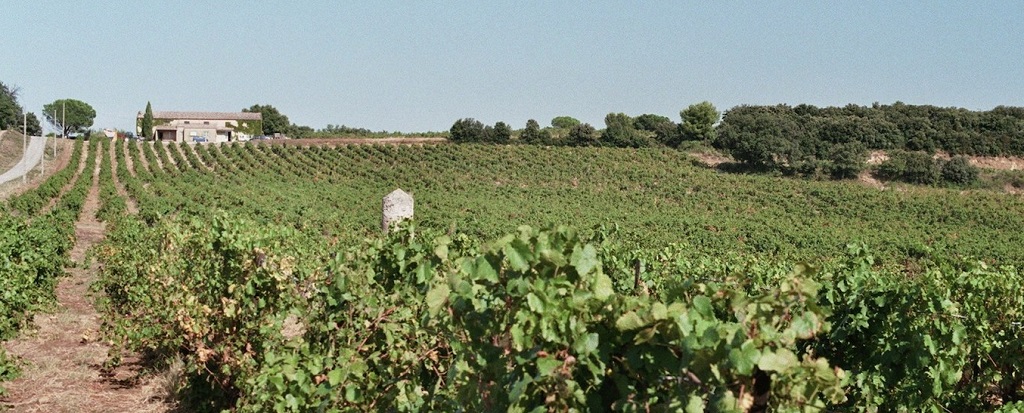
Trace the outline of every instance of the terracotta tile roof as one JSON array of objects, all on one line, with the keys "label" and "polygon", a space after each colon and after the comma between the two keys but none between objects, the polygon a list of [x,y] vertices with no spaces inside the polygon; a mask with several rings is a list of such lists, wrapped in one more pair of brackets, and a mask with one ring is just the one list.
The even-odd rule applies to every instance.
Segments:
[{"label": "terracotta tile roof", "polygon": [[[153,111],[153,118],[156,119],[209,120],[263,120],[260,112],[195,112],[173,111]],[[137,117],[141,119],[144,115],[140,112]]]}]

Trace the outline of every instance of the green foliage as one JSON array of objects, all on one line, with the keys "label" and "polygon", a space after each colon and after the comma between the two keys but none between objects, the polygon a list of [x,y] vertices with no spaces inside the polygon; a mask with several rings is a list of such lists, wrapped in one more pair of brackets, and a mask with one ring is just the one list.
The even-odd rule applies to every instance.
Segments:
[{"label": "green foliage", "polygon": [[25,115],[24,121],[27,125],[27,133],[31,136],[42,136],[42,128],[38,118],[33,112],[30,112]]},{"label": "green foliage", "polygon": [[634,125],[636,129],[653,133],[656,141],[663,145],[671,147],[678,147],[681,141],[681,136],[678,125],[672,122],[670,118],[664,116],[652,114],[644,114],[634,118]]},{"label": "green foliage", "polygon": [[153,129],[154,125],[153,114],[151,103],[147,101],[147,103],[143,117],[141,123],[141,136],[144,138],[149,139],[153,137]]},{"label": "green foliage", "polygon": [[528,119],[525,129],[521,133],[519,138],[522,143],[536,145],[548,145],[552,144],[552,139],[550,131],[540,128],[539,123],[533,119]]},{"label": "green foliage", "polygon": [[680,112],[682,122],[680,125],[680,132],[683,140],[699,140],[710,141],[715,139],[715,131],[714,126],[720,118],[720,114],[712,103],[705,101],[690,106]]},{"label": "green foliage", "polygon": [[472,118],[464,118],[455,122],[450,130],[449,139],[455,143],[473,143],[482,142],[486,143],[507,144],[511,141],[512,130],[506,123],[499,121],[493,126],[485,126],[480,122]]},{"label": "green foliage", "polygon": [[262,117],[262,134],[267,136],[277,133],[287,134],[290,130],[291,124],[287,116],[279,112],[278,109],[270,105],[265,105],[255,104],[250,107],[242,109],[243,112],[256,113],[260,113]]},{"label": "green foliage", "polygon": [[829,158],[830,163],[828,167],[828,172],[834,179],[848,179],[857,177],[858,174],[866,168],[866,164],[868,151],[861,142],[850,142],[836,145],[832,148]]},{"label": "green foliage", "polygon": [[605,146],[620,147],[630,147],[635,148],[651,146],[651,143],[647,137],[635,128],[633,119],[629,116],[623,113],[609,113],[605,118],[606,128],[601,135],[601,141]]},{"label": "green foliage", "polygon": [[551,119],[551,126],[555,128],[562,129],[570,129],[578,125],[580,125],[580,121],[572,117],[568,116],[559,116]]},{"label": "green foliage", "polygon": [[[140,217],[107,222],[112,231],[97,252],[105,266],[96,287],[104,291],[105,335],[121,350],[139,350],[161,363],[180,357],[186,364],[182,395],[186,410],[283,411],[516,411],[542,410],[839,411],[972,411],[1011,410],[1022,395],[1019,319],[1024,312],[1018,268],[975,264],[970,255],[1015,266],[1024,258],[1017,241],[1024,203],[1001,195],[933,189],[907,192],[873,190],[854,185],[726,174],[690,166],[685,155],[673,150],[468,145],[300,147],[261,145],[129,145],[137,178],[118,167],[117,175],[140,205]],[[417,193],[417,223],[385,236],[378,235],[379,197],[398,184]],[[619,223],[580,233],[568,228],[509,227],[524,222]],[[848,252],[842,244],[859,240],[872,243],[873,254],[856,242]],[[101,195],[108,179],[101,159]]]},{"label": "green foliage", "polygon": [[955,156],[942,164],[941,171],[942,180],[958,185],[971,185],[978,181],[979,169],[971,164],[968,158],[963,156]]},{"label": "green foliage", "polygon": [[[55,301],[55,290],[59,277],[64,276],[64,268],[70,264],[68,256],[75,240],[74,223],[83,205],[92,178],[91,174],[82,174],[67,192],[58,197],[60,189],[69,181],[77,166],[83,145],[82,140],[75,143],[75,151],[69,166],[55,174],[34,190],[8,200],[8,206],[19,211],[20,216],[11,215],[5,210],[0,210],[0,291],[4,291],[0,298],[0,340],[12,339],[29,320],[34,312],[53,305]],[[0,350],[0,381],[11,380],[19,375],[18,362]],[[41,210],[52,198],[57,204],[49,211]],[[94,162],[86,162],[87,171],[92,169]],[[90,151],[96,151],[96,145],[90,145]]]},{"label": "green foliage", "polygon": [[1019,400],[1024,396],[1024,352],[1019,337],[1019,320],[1024,311],[1024,301],[1017,290],[1023,278],[1017,270],[1006,267],[995,269],[982,264],[933,264],[912,274],[874,270],[878,263],[862,245],[853,245],[848,263],[835,273],[826,274],[822,304],[833,309],[832,329],[827,338],[815,344],[815,351],[852,373],[848,406],[858,410],[927,411],[992,411],[1000,401]]},{"label": "green foliage", "polygon": [[[773,133],[772,137],[787,141],[791,145],[802,147],[802,152],[822,158],[828,146],[853,141],[860,142],[870,149],[922,151],[931,153],[937,150],[968,155],[985,155],[992,156],[1024,154],[1024,108],[1000,106],[989,111],[972,111],[956,108],[942,108],[925,105],[908,105],[897,102],[891,105],[874,104],[869,107],[854,105],[820,108],[809,105],[787,106],[740,106],[730,109],[722,120],[718,132],[741,133],[746,132]],[[768,122],[795,122],[803,132],[793,135],[785,134],[790,131],[769,131],[749,129],[759,123],[746,121],[751,116],[771,118]]]},{"label": "green foliage", "polygon": [[22,121],[22,108],[17,100],[18,96],[18,87],[10,86],[0,82],[0,130],[15,129]]},{"label": "green foliage", "polygon": [[779,169],[788,164],[794,164],[800,161],[802,152],[798,144],[807,134],[796,120],[788,117],[774,115],[772,110],[747,110],[741,106],[741,110],[734,109],[727,112],[717,133],[714,143],[714,147],[727,151],[736,160],[758,168]]},{"label": "green foliage", "polygon": [[450,129],[450,140],[455,143],[482,142],[484,135],[484,127],[482,123],[472,118],[464,118],[456,121]]},{"label": "green foliage", "polygon": [[[433,236],[408,227],[387,240],[374,240],[329,254],[310,239],[283,228],[267,227],[217,216],[211,225],[196,220],[152,228],[124,223],[100,252],[106,265],[100,283],[109,298],[104,307],[108,336],[124,347],[163,357],[185,355],[189,401],[205,397],[205,408],[234,408],[240,411],[283,411],[377,409],[407,411],[567,409],[638,410],[700,406],[734,412],[753,404],[758,386],[777,407],[820,406],[843,401],[843,373],[823,359],[804,353],[798,343],[826,331],[825,312],[814,304],[818,285],[796,273],[769,290],[749,295],[733,284],[690,283],[687,294],[668,301],[617,291],[602,262],[614,261],[609,244],[591,242],[566,229],[536,231],[526,227],[479,250],[463,235]],[[300,326],[301,337],[287,331],[286,325]],[[161,248],[117,248],[128,244]],[[216,396],[207,391],[219,385]]]},{"label": "green foliage", "polygon": [[570,146],[601,146],[600,136],[594,127],[589,124],[585,123],[571,127],[567,137],[567,144]]},{"label": "green foliage", "polygon": [[62,136],[67,136],[72,133],[85,131],[92,126],[96,113],[94,109],[88,104],[82,101],[74,99],[58,99],[51,103],[44,106],[43,113],[45,119],[52,125],[62,131]]},{"label": "green foliage", "polygon": [[930,185],[938,182],[941,176],[940,172],[940,168],[933,156],[925,152],[891,151],[888,159],[878,166],[878,175],[884,179],[904,181],[910,183]]},{"label": "green foliage", "polygon": [[494,128],[486,133],[483,141],[501,144],[508,144],[511,139],[512,129],[505,123],[500,121],[495,123]]}]

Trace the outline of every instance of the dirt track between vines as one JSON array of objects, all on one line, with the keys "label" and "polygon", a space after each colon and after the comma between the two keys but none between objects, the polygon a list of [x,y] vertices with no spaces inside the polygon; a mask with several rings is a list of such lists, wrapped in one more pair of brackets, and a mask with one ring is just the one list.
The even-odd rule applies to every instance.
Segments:
[{"label": "dirt track between vines", "polygon": [[117,369],[107,370],[103,368],[110,346],[100,339],[100,316],[94,306],[95,297],[90,288],[98,273],[98,263],[88,261],[87,252],[105,237],[105,224],[94,218],[99,206],[98,174],[100,153],[96,153],[97,159],[95,168],[91,171],[93,182],[75,227],[76,243],[70,254],[74,266],[67,269],[68,277],[61,279],[56,289],[57,305],[55,311],[36,314],[30,327],[26,328],[18,338],[4,344],[9,353],[20,358],[22,365],[22,376],[4,385],[9,392],[0,406],[19,412],[169,412],[173,406],[164,402],[159,384],[154,379],[144,380],[138,378],[142,367],[137,358],[130,357]]}]

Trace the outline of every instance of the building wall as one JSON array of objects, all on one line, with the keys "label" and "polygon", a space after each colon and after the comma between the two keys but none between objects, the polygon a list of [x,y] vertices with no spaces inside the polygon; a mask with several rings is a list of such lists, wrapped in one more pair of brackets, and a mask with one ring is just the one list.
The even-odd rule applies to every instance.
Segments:
[{"label": "building wall", "polygon": [[[244,135],[250,137],[262,134],[262,120],[209,119],[153,119],[154,137],[157,126],[174,126],[178,131],[178,135],[177,139],[179,142],[190,141],[190,131],[196,131],[213,130],[207,137],[212,143],[217,137],[217,130],[231,130],[233,137]],[[142,135],[141,117],[137,121],[136,133]]]}]

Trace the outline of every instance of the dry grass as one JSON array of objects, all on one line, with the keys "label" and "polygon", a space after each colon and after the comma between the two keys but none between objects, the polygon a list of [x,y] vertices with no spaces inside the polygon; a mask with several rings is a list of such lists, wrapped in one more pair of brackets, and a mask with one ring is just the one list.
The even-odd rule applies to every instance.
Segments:
[{"label": "dry grass", "polygon": [[21,133],[17,132],[4,131],[0,131],[0,172],[7,171],[16,165],[22,157],[23,151],[23,142]]}]

